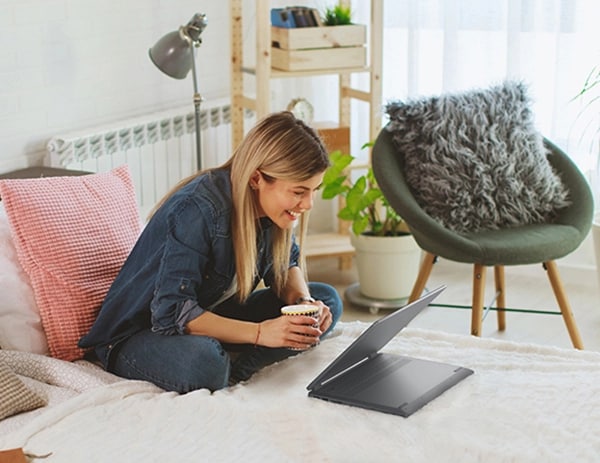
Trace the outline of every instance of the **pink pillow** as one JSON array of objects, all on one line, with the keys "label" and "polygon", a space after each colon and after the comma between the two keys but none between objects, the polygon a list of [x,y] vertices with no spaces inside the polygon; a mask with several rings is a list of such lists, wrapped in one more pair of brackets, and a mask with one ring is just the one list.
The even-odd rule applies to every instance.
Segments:
[{"label": "pink pillow", "polygon": [[0,181],[0,195],[10,222],[15,245],[20,262],[30,278],[48,343],[50,356],[66,360],[80,359],[85,352],[77,347],[78,340],[92,325],[105,295],[139,235],[139,219],[134,190],[127,166],[121,166],[109,172],[75,177],[54,177]]}]

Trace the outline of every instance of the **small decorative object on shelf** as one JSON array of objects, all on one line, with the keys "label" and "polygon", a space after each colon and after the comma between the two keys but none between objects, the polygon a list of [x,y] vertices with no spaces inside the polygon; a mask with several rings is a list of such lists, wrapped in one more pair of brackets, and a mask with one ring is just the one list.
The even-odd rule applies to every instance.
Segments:
[{"label": "small decorative object on shelf", "polygon": [[286,109],[294,114],[295,117],[310,125],[312,123],[314,116],[314,110],[312,105],[309,101],[304,98],[296,98],[291,100]]},{"label": "small decorative object on shelf", "polygon": [[347,25],[352,24],[351,20],[352,14],[351,8],[347,5],[337,4],[332,7],[326,7],[324,13],[322,21],[325,26],[330,26]]},{"label": "small decorative object on shelf", "polygon": [[275,8],[271,8],[271,22],[273,26],[285,28],[312,27],[317,27],[323,25],[320,14],[317,9],[313,8],[296,6],[297,7]]}]

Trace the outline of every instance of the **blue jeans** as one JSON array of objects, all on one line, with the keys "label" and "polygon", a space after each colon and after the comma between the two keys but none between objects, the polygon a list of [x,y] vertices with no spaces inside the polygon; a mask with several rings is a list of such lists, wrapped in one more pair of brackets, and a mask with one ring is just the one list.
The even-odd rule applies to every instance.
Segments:
[{"label": "blue jeans", "polygon": [[[183,393],[202,388],[217,390],[239,381],[247,380],[251,375],[265,366],[299,353],[299,351],[282,348],[255,347],[250,344],[224,344],[211,337],[192,335],[179,335],[167,336],[154,333],[148,329],[135,334],[115,348],[108,370],[121,377],[149,381],[166,390]],[[256,322],[278,317],[284,303],[269,288],[253,292],[244,304],[239,304],[232,298],[215,308],[214,313],[227,317],[242,320]],[[325,336],[330,332],[341,317],[343,306],[339,295],[333,286],[322,283],[311,282],[309,286],[310,294],[316,299],[321,300],[330,308],[333,321]],[[235,360],[229,354],[236,351]]]}]

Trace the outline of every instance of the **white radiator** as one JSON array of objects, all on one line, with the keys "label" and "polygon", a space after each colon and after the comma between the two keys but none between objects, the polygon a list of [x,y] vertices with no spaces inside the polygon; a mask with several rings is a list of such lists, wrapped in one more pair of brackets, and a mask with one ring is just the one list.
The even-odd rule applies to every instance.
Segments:
[{"label": "white radiator", "polygon": [[[51,138],[47,145],[47,156],[46,165],[91,172],[103,172],[123,164],[129,166],[135,186],[141,217],[145,218],[157,201],[177,182],[195,172],[196,154],[196,142],[193,106],[154,113],[76,132],[59,134]],[[230,103],[222,100],[203,104],[201,108],[201,131],[203,168],[216,166],[228,159],[232,150],[231,142]]]}]

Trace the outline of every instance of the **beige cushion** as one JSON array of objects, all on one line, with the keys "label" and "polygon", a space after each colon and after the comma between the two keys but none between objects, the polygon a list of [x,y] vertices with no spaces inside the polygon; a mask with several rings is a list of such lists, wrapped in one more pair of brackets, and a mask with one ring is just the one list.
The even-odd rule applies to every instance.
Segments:
[{"label": "beige cushion", "polygon": [[26,386],[12,370],[5,364],[0,361],[0,420],[16,414],[34,409],[46,405],[46,400],[41,397],[26,387]]}]

